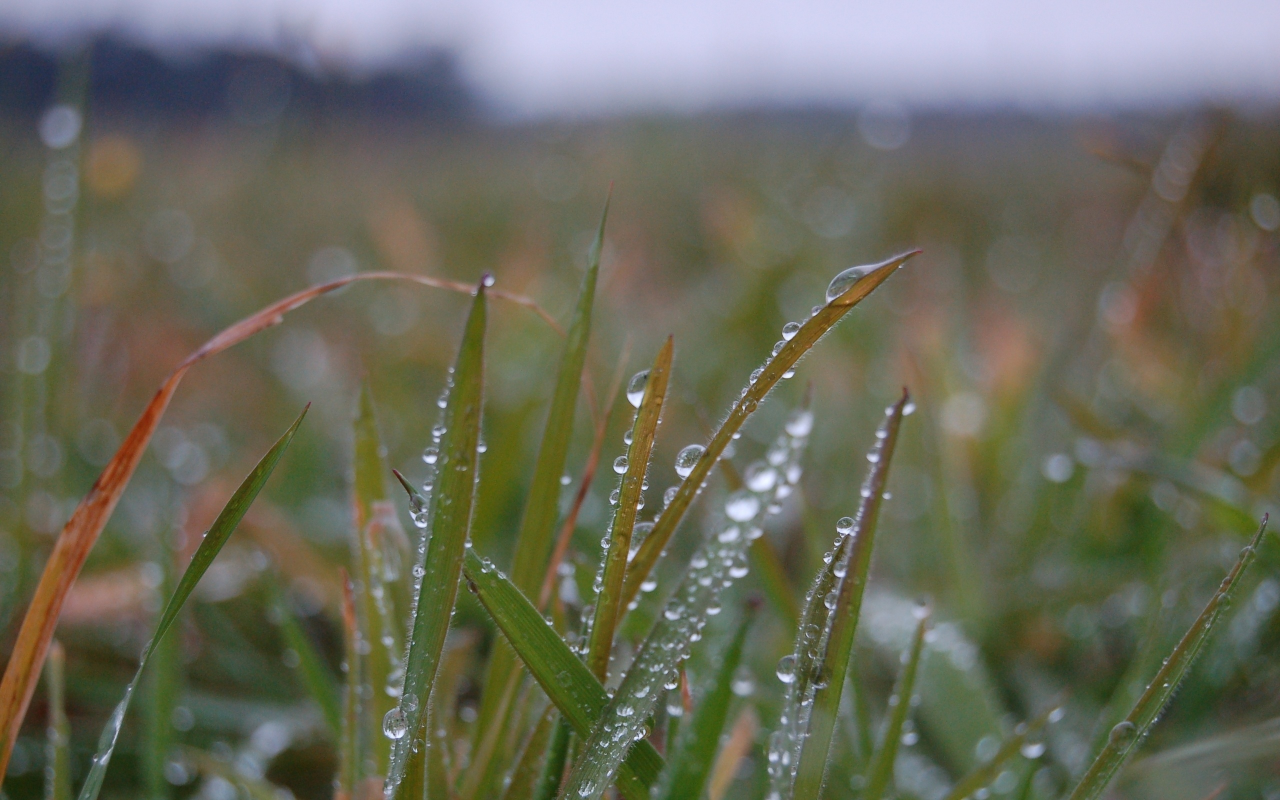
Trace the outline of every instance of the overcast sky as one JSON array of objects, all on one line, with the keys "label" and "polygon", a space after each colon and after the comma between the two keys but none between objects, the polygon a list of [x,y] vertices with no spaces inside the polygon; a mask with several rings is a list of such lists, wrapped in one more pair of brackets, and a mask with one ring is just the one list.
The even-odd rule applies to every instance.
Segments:
[{"label": "overcast sky", "polygon": [[1280,101],[1280,0],[1013,0],[837,2],[833,0],[560,0],[556,2],[509,0],[2,0],[0,28],[6,35],[52,39],[109,27],[167,47],[239,42],[270,47],[283,40],[305,41],[329,62],[378,66],[428,46],[447,46],[457,51],[465,77],[496,107],[517,114],[614,112],[641,109],[689,110],[781,102],[855,104],[877,99],[927,106],[972,104],[1062,107],[1167,104],[1206,99]]}]

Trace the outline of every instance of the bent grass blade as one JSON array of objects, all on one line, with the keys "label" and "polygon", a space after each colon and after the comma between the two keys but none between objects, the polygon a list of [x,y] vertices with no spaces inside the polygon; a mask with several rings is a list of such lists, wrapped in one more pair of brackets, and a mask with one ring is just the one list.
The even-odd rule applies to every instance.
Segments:
[{"label": "bent grass blade", "polygon": [[[994,755],[955,784],[944,800],[964,800],[997,779],[1008,761],[1020,753],[1033,757],[1024,751],[1031,739],[1048,724],[1060,720],[1063,714],[1061,707],[1057,702],[1050,707],[1025,725],[1019,725],[1014,734],[1006,739]],[[1042,750],[1044,745],[1040,745],[1038,749]]]},{"label": "bent grass blade", "polygon": [[908,260],[921,251],[914,250],[868,268],[866,273],[843,292],[830,300],[800,326],[797,332],[761,369],[755,380],[748,385],[679,487],[634,558],[626,579],[623,597],[624,606],[633,600],[686,512],[733,437],[774,386],[789,373],[804,354],[810,349],[852,309]]},{"label": "bent grass blade", "polygon": [[143,651],[137,671],[126,689],[124,697],[114,709],[99,739],[98,748],[79,796],[80,800],[94,800],[98,795],[129,705],[151,656],[199,581],[239,523],[275,468],[307,412],[306,408],[248,475],[223,508],[200,544],[164,608],[152,638]]},{"label": "bent grass blade", "polygon": [[1257,557],[1257,550],[1265,535],[1268,517],[1264,516],[1257,531],[1204,609],[1181,639],[1125,719],[1114,726],[1105,745],[1071,794],[1069,800],[1095,800],[1103,794],[1121,767],[1152,727],[1171,698],[1217,624],[1230,606],[1232,598],[1243,574]]},{"label": "bent grass blade", "polygon": [[[876,434],[877,441],[867,457],[871,467],[861,489],[862,499],[850,530],[837,546],[829,566],[835,597],[818,650],[820,657],[814,660],[814,690],[806,722],[800,720],[806,705],[803,698],[793,712],[790,702],[783,711],[793,713],[799,740],[787,743],[791,751],[800,753],[792,787],[795,797],[801,800],[816,800],[823,784],[841,696],[845,684],[875,540],[877,519],[901,422],[910,399],[905,390],[902,397],[891,407]],[[808,601],[826,606],[832,598],[816,593]],[[802,644],[798,641],[796,660],[800,660]]]},{"label": "bent grass blade", "polygon": [[430,536],[421,562],[414,565],[417,593],[404,670],[404,681],[399,705],[389,711],[383,723],[384,732],[394,740],[383,793],[398,800],[404,796],[401,786],[414,741],[418,740],[452,615],[474,507],[483,396],[484,340],[487,314],[485,280],[477,288],[453,370],[453,382],[444,417],[445,430],[440,446],[435,508],[430,521]]},{"label": "bent grass blade", "polygon": [[[469,548],[465,557],[464,569],[470,586],[497,626],[555,705],[579,735],[585,736],[597,722],[610,699],[602,684],[541,615],[532,604],[502,573]],[[628,797],[647,798],[649,788],[657,778],[663,766],[663,759],[647,741],[639,741],[628,757],[625,773],[618,785]]]},{"label": "bent grass blade", "polygon": [[[358,274],[308,288],[282,299],[225,328],[184,359],[163,381],[122,443],[63,528],[46,563],[24,618],[0,683],[0,775],[4,773],[66,598],[89,554],[123,494],[184,375],[192,366],[284,321],[284,315],[317,298],[360,281],[399,281],[470,294],[473,287],[436,278],[391,272],[371,272]],[[490,294],[531,309],[557,332],[563,332],[553,318],[529,298],[494,290]]]}]

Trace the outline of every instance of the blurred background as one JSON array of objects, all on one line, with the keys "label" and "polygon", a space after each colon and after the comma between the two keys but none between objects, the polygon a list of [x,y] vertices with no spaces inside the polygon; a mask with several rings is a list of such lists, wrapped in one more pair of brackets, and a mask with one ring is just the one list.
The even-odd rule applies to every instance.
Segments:
[{"label": "blurred background", "polygon": [[[676,337],[675,389],[658,438],[647,515],[658,509],[680,447],[704,440],[789,321],[804,319],[835,272],[916,246],[924,250],[815,349],[751,421],[736,446],[739,468],[763,453],[810,384],[816,421],[801,488],[768,527],[798,598],[856,496],[877,419],[905,384],[916,398],[893,469],[860,649],[873,708],[882,709],[910,623],[909,599],[930,599],[947,630],[968,697],[999,732],[1065,695],[1068,713],[1031,764],[1038,796],[1054,796],[1088,762],[1102,709],[1140,683],[1196,615],[1280,489],[1280,46],[1280,3],[1087,1],[1056,9],[1000,0],[964,4],[473,2],[9,0],[0,9],[0,646],[6,654],[55,536],[166,373],[211,334],[283,295],[353,272],[388,269],[474,282],[484,273],[565,320],[610,183],[613,187],[589,378],[603,397],[610,374],[645,367],[667,334]],[[316,302],[189,374],[65,608],[57,636],[68,646],[68,698],[77,781],[150,633],[171,563],[189,551],[237,482],[307,401],[313,409],[276,476],[212,569],[183,620],[173,706],[129,719],[103,796],[235,797],[268,786],[300,798],[329,797],[335,750],[296,672],[298,657],[265,610],[282,594],[337,676],[341,652],[338,569],[351,554],[351,427],[360,381],[369,381],[391,464],[416,478],[467,308],[463,294],[368,282]],[[1223,628],[1117,790],[1125,797],[1280,797],[1280,546],[1269,542]],[[541,432],[561,339],[528,307],[493,303],[476,546],[506,565]],[[899,766],[901,795],[932,800],[998,741],[979,729],[967,740],[928,694]],[[739,694],[757,744],[733,776],[758,797],[781,686],[771,675],[792,634],[778,614],[763,614],[747,654],[755,677]],[[43,793],[45,703],[39,692],[2,786],[14,800]],[[604,466],[579,517],[575,561],[589,586],[614,480]],[[458,729],[475,719],[477,684],[464,675],[458,689]],[[592,440],[585,403],[569,464],[576,480]],[[626,412],[613,414],[601,464],[621,454]],[[456,626],[490,636],[482,611],[465,600]],[[196,769],[177,747],[200,747],[226,769]],[[686,521],[677,539],[692,543],[716,501]],[[1009,796],[1018,775],[992,788]]]}]

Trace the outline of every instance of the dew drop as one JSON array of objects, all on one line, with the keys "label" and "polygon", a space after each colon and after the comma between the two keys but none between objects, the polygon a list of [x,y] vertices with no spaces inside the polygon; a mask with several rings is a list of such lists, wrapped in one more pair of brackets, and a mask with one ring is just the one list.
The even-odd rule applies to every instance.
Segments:
[{"label": "dew drop", "polygon": [[1026,758],[1031,759],[1037,759],[1045,753],[1046,747],[1043,742],[1025,742],[1020,749],[1021,754]]},{"label": "dew drop", "polygon": [[1115,725],[1111,730],[1109,734],[1109,743],[1122,746],[1132,743],[1137,738],[1137,728],[1135,724],[1126,720]]},{"label": "dew drop", "polygon": [[628,465],[628,460],[626,456],[618,456],[613,463],[613,469],[615,473],[620,475],[626,472]]},{"label": "dew drop", "polygon": [[682,478],[687,478],[706,449],[701,445],[695,444],[691,444],[680,450],[675,459],[675,470],[678,476]]},{"label": "dew drop", "polygon": [[674,486],[671,486],[664,491],[663,498],[663,505],[664,509],[671,503],[678,491],[678,487]]},{"label": "dew drop", "polygon": [[855,523],[854,519],[846,516],[839,519],[836,524],[836,530],[838,534],[845,535],[849,534],[853,530]]},{"label": "dew drop", "polygon": [[437,463],[439,455],[439,450],[435,447],[429,447],[424,450],[422,457],[423,461],[427,464],[433,464]]},{"label": "dew drop", "polygon": [[649,370],[644,370],[635,374],[630,380],[627,386],[626,393],[627,398],[633,407],[639,407],[643,398],[645,389],[649,375]]},{"label": "dew drop", "polygon": [[801,325],[798,323],[793,321],[785,324],[782,329],[782,335],[784,340],[789,341],[794,338],[800,329]]},{"label": "dew drop", "polygon": [[408,728],[408,722],[404,712],[398,705],[387,712],[383,720],[383,732],[386,737],[393,740],[398,740],[402,738],[406,735]]},{"label": "dew drop", "polygon": [[794,655],[786,655],[781,658],[777,664],[776,673],[779,680],[785,684],[790,684],[794,682],[796,678],[796,663]]},{"label": "dew drop", "polygon": [[744,472],[743,476],[746,487],[753,492],[766,492],[774,488],[777,482],[778,475],[776,470],[765,461],[756,461],[749,465]]},{"label": "dew drop", "polygon": [[806,409],[795,409],[789,416],[784,425],[787,434],[798,439],[809,435],[812,429],[814,418],[812,412]]},{"label": "dew drop", "polygon": [[736,522],[744,522],[753,519],[759,511],[760,505],[759,499],[747,489],[740,489],[729,496],[725,504],[725,513],[732,520]]},{"label": "dew drop", "polygon": [[874,271],[877,265],[862,265],[849,268],[839,273],[833,278],[828,287],[825,295],[827,303],[830,303],[843,295],[864,277]]}]

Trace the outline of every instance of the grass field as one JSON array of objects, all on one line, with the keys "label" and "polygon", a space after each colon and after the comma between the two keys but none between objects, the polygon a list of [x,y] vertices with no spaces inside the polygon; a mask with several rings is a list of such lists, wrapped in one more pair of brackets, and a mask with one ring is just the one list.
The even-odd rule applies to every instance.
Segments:
[{"label": "grass field", "polygon": [[[814,421],[798,487],[764,527],[783,568],[769,584],[757,568],[730,590],[688,663],[695,704],[752,593],[767,597],[746,640],[725,727],[742,758],[725,762],[711,792],[763,798],[768,780],[766,749],[788,686],[774,676],[796,633],[779,591],[800,603],[842,516],[853,515],[881,411],[909,387],[917,412],[903,419],[854,651],[853,690],[839,712],[827,797],[860,797],[869,730],[879,730],[914,625],[911,600],[928,600],[934,622],[897,759],[896,796],[934,800],[996,751],[1017,724],[1061,703],[1065,713],[973,795],[1056,797],[1068,792],[1231,566],[1280,492],[1280,202],[1280,123],[1274,115],[1211,112],[1086,118],[953,115],[922,116],[901,148],[876,150],[841,113],[754,114],[525,125],[431,127],[289,117],[256,128],[224,120],[90,119],[78,145],[53,152],[18,119],[0,123],[0,384],[0,642],[7,653],[56,535],[166,373],[216,331],[291,292],[356,271],[395,270],[476,284],[483,272],[567,326],[606,194],[613,185],[586,376],[559,510],[569,509],[612,376],[644,370],[670,334],[675,359],[640,520],[653,520],[685,444],[706,442],[789,321],[806,319],[836,272],[915,248],[923,249],[817,346],[750,419],[732,446],[738,471],[763,455],[809,390]],[[191,370],[64,608],[56,636],[65,648],[71,779],[77,787],[179,570],[239,480],[309,401],[312,409],[272,479],[200,585],[126,721],[103,797],[227,797],[285,787],[299,798],[329,797],[340,749],[308,687],[308,675],[340,685],[344,643],[340,567],[351,567],[353,430],[362,380],[368,383],[388,462],[416,485],[470,301],[464,293],[401,284],[357,283],[291,314],[284,323]],[[1114,785],[1127,798],[1280,798],[1280,548],[1270,538],[1165,716]],[[531,308],[489,299],[480,475],[471,538],[476,550],[507,570],[543,428],[563,339]],[[454,688],[436,702],[450,735],[449,769],[465,773],[493,625],[479,602],[462,590],[444,658]],[[575,620],[598,567],[630,407],[620,399],[608,419],[596,477],[583,503],[556,595]],[[43,795],[48,702],[41,686],[10,760],[3,791],[15,800]],[[670,546],[687,560],[702,529],[722,524],[725,481],[715,476]],[[650,598],[622,622],[615,650],[625,661],[660,613]],[[289,631],[300,631],[321,658],[309,674]],[[659,598],[675,586],[676,567],[659,563]],[[402,526],[412,532],[408,504],[394,493]]]}]

